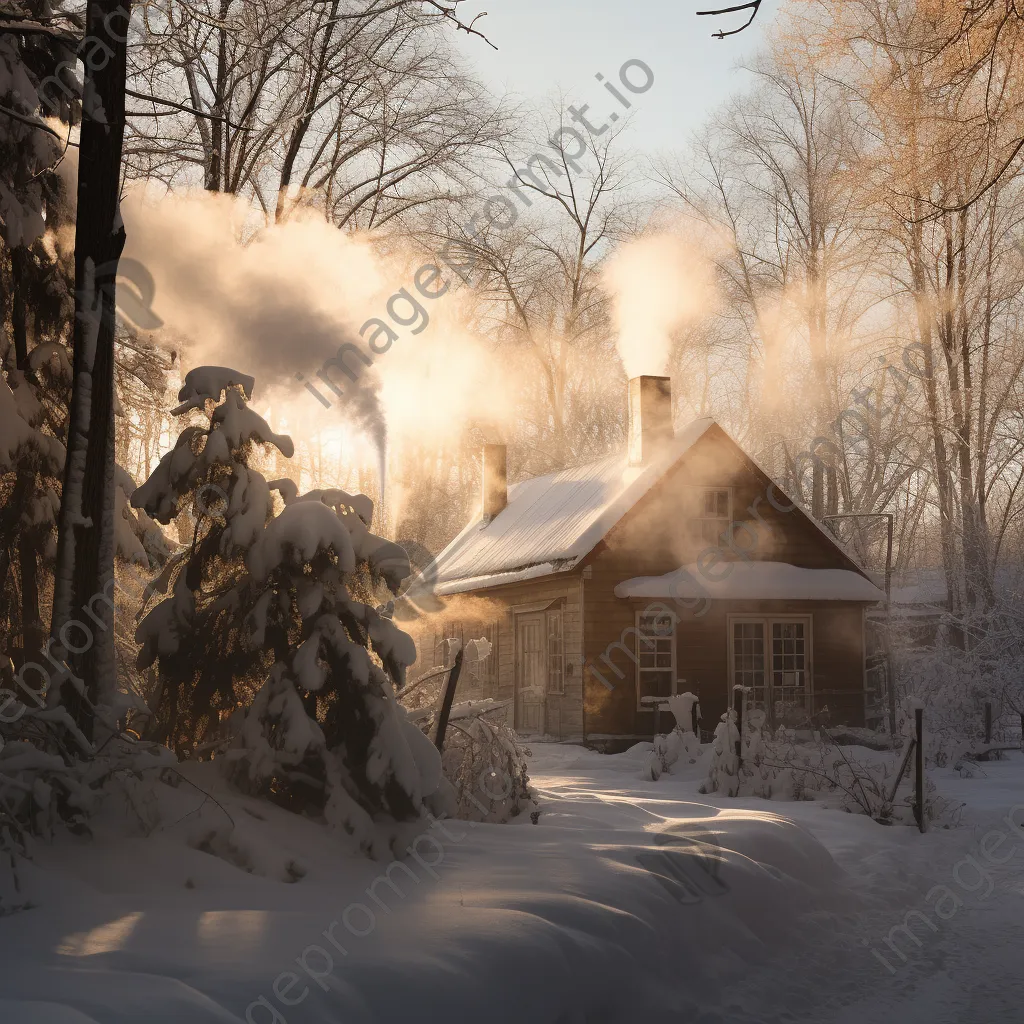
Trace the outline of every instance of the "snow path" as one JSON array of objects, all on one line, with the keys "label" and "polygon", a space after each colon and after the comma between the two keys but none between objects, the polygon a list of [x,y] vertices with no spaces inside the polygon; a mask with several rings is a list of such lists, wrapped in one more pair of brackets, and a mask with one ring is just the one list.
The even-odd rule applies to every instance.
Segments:
[{"label": "snow path", "polygon": [[[699,1017],[699,1024],[902,1024],[1021,1024],[1024,1020],[1024,835],[1014,835],[1004,818],[1011,807],[1024,807],[1024,759],[1014,755],[1013,760],[984,765],[984,777],[962,780],[951,771],[938,783],[942,794],[965,805],[961,828],[919,834],[914,829],[880,827],[862,817],[828,811],[813,803],[785,803],[750,800],[726,801],[695,795],[699,765],[649,784],[627,768],[631,753],[601,760],[588,752],[540,744],[534,763],[535,781],[544,786],[547,800],[577,805],[591,801],[626,816],[664,808],[666,799],[710,801],[739,809],[770,806],[799,823],[823,843],[846,873],[846,885],[864,901],[846,930],[808,927],[808,939],[794,959],[792,949],[759,965]],[[964,902],[943,922],[924,898],[934,885],[945,885]],[[884,943],[892,928],[903,925],[909,910],[928,914],[937,932],[916,916],[910,920],[921,946],[900,932],[896,941],[907,957],[906,963]],[[1008,838],[990,853],[1001,860],[1015,847],[1004,865],[996,865],[979,854],[979,842],[991,832],[1003,832]],[[992,878],[992,894],[981,900],[989,886],[962,860],[972,854]],[[874,949],[887,958],[894,971],[871,954]]]},{"label": "snow path", "polygon": [[[993,894],[984,902],[958,888],[965,904],[932,931],[917,922],[920,948],[901,939],[909,961],[902,964],[883,943],[910,910],[931,910],[923,897],[934,883],[955,887],[954,868],[1024,795],[1024,759],[986,766],[987,779],[939,778],[943,795],[967,803],[964,828],[921,834],[810,804],[698,796],[699,764],[655,782],[642,779],[643,750],[608,758],[573,746],[535,745],[532,769],[543,807],[539,825],[445,825],[442,856],[425,843],[412,880],[392,865],[399,893],[380,880],[388,866],[348,855],[324,828],[264,804],[216,791],[227,812],[182,786],[169,826],[146,838],[125,834],[132,815],[111,805],[92,842],[66,836],[39,850],[35,867],[25,874],[37,908],[0,919],[0,1020],[5,1024],[222,1024],[387,1024],[486,1020],[495,1024],[633,1024],[655,1018],[668,1024],[1017,1024],[1024,1022],[1024,835],[1004,845],[1013,856],[992,872]],[[892,956],[894,975],[871,954],[872,948]],[[295,863],[306,873],[299,883],[286,881]],[[326,929],[346,951],[333,950]]]}]

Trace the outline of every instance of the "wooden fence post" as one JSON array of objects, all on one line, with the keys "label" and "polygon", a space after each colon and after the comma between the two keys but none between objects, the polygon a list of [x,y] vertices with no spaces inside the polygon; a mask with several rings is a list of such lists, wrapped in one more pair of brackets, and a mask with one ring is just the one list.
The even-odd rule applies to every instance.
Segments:
[{"label": "wooden fence post", "polygon": [[923,708],[915,708],[915,806],[914,810],[920,832],[924,833],[926,829],[924,798],[924,762],[923,739]]},{"label": "wooden fence post", "polygon": [[453,702],[463,662],[464,651],[460,648],[456,655],[443,692],[436,725],[434,743],[438,751],[442,752],[451,709]]},{"label": "wooden fence post", "polygon": [[735,742],[735,751],[738,761],[737,769],[742,768],[742,736],[743,714],[743,700],[744,688],[741,686],[734,686],[734,709],[736,716],[737,738]]},{"label": "wooden fence post", "polygon": [[985,741],[986,745],[991,744],[992,740],[993,716],[993,710],[991,701],[987,701],[984,706],[984,721]]}]

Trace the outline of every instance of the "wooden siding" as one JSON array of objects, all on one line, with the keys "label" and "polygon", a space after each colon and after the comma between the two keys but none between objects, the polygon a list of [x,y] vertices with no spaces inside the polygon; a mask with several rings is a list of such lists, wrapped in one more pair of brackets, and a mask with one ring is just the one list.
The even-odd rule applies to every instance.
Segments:
[{"label": "wooden siding", "polygon": [[475,592],[471,595],[443,598],[447,610],[402,626],[416,640],[418,657],[408,676],[413,679],[444,663],[444,650],[438,645],[445,636],[455,635],[464,640],[479,638],[485,630],[493,631],[497,639],[491,658],[493,664],[489,675],[483,679],[466,675],[457,688],[456,701],[475,699],[515,700],[515,608],[561,603],[563,613],[564,683],[562,694],[546,693],[544,703],[544,735],[559,739],[582,739],[584,730],[581,660],[582,648],[582,621],[578,575],[564,574]]},{"label": "wooden siding", "polygon": [[[706,571],[713,576],[726,570],[723,563],[743,559],[785,562],[807,568],[856,568],[820,531],[797,511],[787,511],[788,502],[719,429],[713,428],[654,490],[605,539],[585,562],[592,577],[585,580],[585,709],[588,736],[651,737],[654,727],[654,711],[637,711],[635,613],[655,602],[622,600],[614,595],[614,586],[634,576],[658,576],[703,558]],[[812,668],[814,689],[829,692],[834,719],[859,724],[863,719],[863,632],[861,604],[834,602],[713,602],[702,617],[684,604],[672,608],[680,620],[677,631],[676,668],[677,687],[701,692],[705,728],[712,728],[725,709],[728,689],[728,614],[746,613],[807,614],[812,618]],[[731,528],[724,544],[714,545],[700,535],[701,499],[705,488],[728,488],[731,498]]]},{"label": "wooden siding", "polygon": [[[563,602],[565,669],[565,695],[546,694],[544,715],[546,736],[595,742],[618,736],[623,744],[653,735],[655,712],[637,709],[636,614],[652,602],[618,599],[613,588],[631,577],[664,574],[704,557],[704,570],[713,577],[723,571],[724,563],[742,558],[783,562],[807,568],[842,568],[856,570],[856,566],[789,502],[718,427],[711,428],[657,486],[631,510],[574,572],[445,598],[446,611],[403,626],[416,639],[419,659],[410,671],[411,679],[444,662],[439,642],[447,634],[470,640],[490,629],[496,638],[492,669],[486,678],[465,677],[455,698],[515,700],[515,607]],[[811,621],[811,675],[816,711],[827,703],[833,720],[861,725],[864,713],[864,634],[861,602],[714,601],[702,616],[691,606],[677,606],[675,685],[701,695],[704,729],[712,730],[727,704],[729,689],[729,615],[807,615]],[[704,488],[729,489],[731,527],[724,543],[717,545],[704,539],[700,523]]]},{"label": "wooden siding", "polygon": [[[685,611],[676,627],[675,675],[677,692],[691,691],[701,697],[702,728],[711,732],[728,706],[732,681],[729,676],[730,618],[736,616],[767,618],[799,615],[810,620],[810,685],[812,711],[828,710],[830,721],[859,725],[864,722],[864,654],[861,604],[838,602],[770,601],[715,601],[701,617]],[[620,607],[611,634],[596,635],[586,646],[587,658],[586,706],[588,733],[604,737],[618,735],[649,738],[654,732],[654,712],[637,710],[637,639],[634,633],[622,633],[634,625],[636,613],[651,605],[647,601],[619,601]],[[588,582],[586,601],[590,605],[594,596]],[[606,610],[604,618],[606,629],[611,621]],[[671,718],[661,726],[672,728]]]}]

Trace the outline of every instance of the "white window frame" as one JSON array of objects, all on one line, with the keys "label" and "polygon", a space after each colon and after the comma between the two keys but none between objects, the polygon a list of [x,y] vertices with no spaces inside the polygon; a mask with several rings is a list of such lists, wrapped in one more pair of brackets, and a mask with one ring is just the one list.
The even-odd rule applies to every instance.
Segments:
[{"label": "white window frame", "polygon": [[[636,610],[634,620],[634,634],[636,647],[635,654],[636,711],[653,711],[652,707],[641,703],[642,694],[641,677],[644,672],[664,672],[666,669],[641,669],[640,662],[641,648],[645,649],[649,646],[640,638],[644,636],[641,627],[641,622],[645,611]],[[671,659],[671,666],[670,693],[674,696],[677,692],[677,629],[680,621],[673,613],[669,612],[672,624],[671,632],[668,637],[670,643]],[[659,615],[658,618],[665,618],[665,615]]]},{"label": "white window frame", "polygon": [[727,615],[728,683],[727,691],[731,705],[732,688],[735,684],[735,657],[734,626],[740,623],[760,623],[764,626],[765,648],[765,686],[766,692],[773,689],[772,646],[772,625],[776,623],[801,622],[805,627],[805,672],[806,680],[804,688],[810,711],[813,707],[814,686],[813,657],[813,614],[783,613],[779,614],[736,613]]}]

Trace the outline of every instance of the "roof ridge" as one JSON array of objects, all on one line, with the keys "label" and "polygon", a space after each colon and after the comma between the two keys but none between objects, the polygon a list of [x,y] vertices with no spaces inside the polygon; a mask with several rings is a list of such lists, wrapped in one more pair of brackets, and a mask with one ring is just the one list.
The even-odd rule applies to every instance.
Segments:
[{"label": "roof ridge", "polygon": [[575,567],[670,470],[710,427],[717,424],[713,417],[699,417],[688,422],[650,463],[630,467],[626,451],[518,482],[510,490],[506,507],[488,522],[471,521],[435,559],[437,585],[460,580],[484,580],[530,566],[557,563],[563,572]]}]

